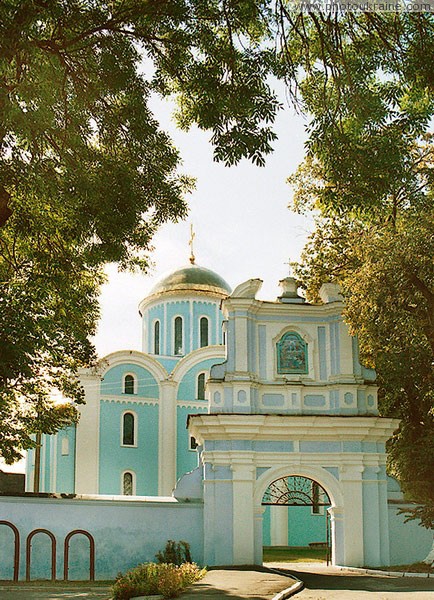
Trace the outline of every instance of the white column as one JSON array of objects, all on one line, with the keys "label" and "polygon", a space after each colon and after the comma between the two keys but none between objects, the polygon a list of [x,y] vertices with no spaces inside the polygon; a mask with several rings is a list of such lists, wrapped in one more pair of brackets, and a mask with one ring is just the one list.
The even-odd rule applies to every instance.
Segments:
[{"label": "white column", "polygon": [[261,506],[255,508],[254,519],[254,564],[261,565],[263,561],[263,515],[265,511],[265,507]]},{"label": "white column", "polygon": [[271,546],[288,546],[288,506],[279,506],[275,505],[270,507],[270,530]]},{"label": "white column", "polygon": [[256,468],[252,465],[234,464],[231,467],[233,474],[233,564],[255,564],[254,531],[254,505],[253,501],[254,479]]},{"label": "white column", "polygon": [[338,565],[342,566],[345,564],[344,543],[344,516],[342,507],[332,507],[327,510],[330,516],[331,532],[332,562],[333,565]]},{"label": "white column", "polygon": [[379,515],[380,523],[379,521],[380,535],[380,565],[385,566],[390,565],[390,551],[389,528],[388,502],[387,495],[387,481],[386,477],[379,481]]},{"label": "white column", "polygon": [[99,438],[100,416],[100,377],[92,374],[80,375],[80,381],[85,390],[86,404],[79,407],[80,413],[80,419],[76,429],[75,475],[75,494],[99,494]]},{"label": "white column", "polygon": [[362,567],[364,563],[363,515],[362,473],[365,467],[358,465],[342,467],[340,471],[340,478],[342,485],[344,500],[345,519],[343,524],[344,530],[344,565],[349,566]]},{"label": "white column", "polygon": [[247,342],[247,317],[237,317],[235,320],[235,338],[237,342],[236,354],[235,359],[235,372],[247,372],[248,368],[248,354],[249,350]]},{"label": "white column", "polygon": [[165,496],[171,495],[176,483],[176,463],[177,429],[176,398],[177,383],[169,380],[160,382],[159,419],[159,437],[158,460],[158,495]]}]

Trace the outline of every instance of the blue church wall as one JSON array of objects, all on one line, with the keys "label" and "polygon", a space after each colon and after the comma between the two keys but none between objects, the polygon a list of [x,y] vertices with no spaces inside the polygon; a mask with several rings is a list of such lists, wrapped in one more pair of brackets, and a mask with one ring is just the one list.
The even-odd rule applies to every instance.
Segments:
[{"label": "blue church wall", "polygon": [[[121,494],[121,476],[124,471],[132,471],[136,477],[136,495],[157,495],[158,491],[158,406],[135,403],[101,401],[100,410],[100,450],[99,473],[99,494]],[[135,447],[125,447],[121,445],[121,424],[122,414],[126,411],[131,411],[137,417],[137,439]]]},{"label": "blue church wall", "polygon": [[[326,511],[324,507],[322,514],[312,514],[312,508],[309,506],[292,506],[287,508],[288,512],[288,546],[297,546],[301,547],[306,546],[313,542],[326,542]],[[265,510],[263,514],[263,546],[272,546],[271,533],[271,506],[264,506]]]},{"label": "blue church wall", "polygon": [[172,373],[173,370],[177,364],[179,362],[180,358],[170,357],[164,357],[155,355],[154,358],[164,367],[168,374]]},{"label": "blue church wall", "polygon": [[187,354],[191,352],[190,333],[191,324],[190,315],[190,303],[187,301],[166,302],[166,336],[165,340],[166,346],[166,354],[173,355],[174,353],[174,321],[177,316],[181,316],[183,320],[183,355]]},{"label": "blue church wall", "polygon": [[290,507],[288,518],[288,546],[307,546],[313,542],[326,542],[326,513],[318,515],[312,514],[310,506],[305,507]]},{"label": "blue church wall", "polygon": [[198,408],[177,406],[177,478],[181,477],[182,475],[191,471],[198,466],[198,453],[189,449],[189,434],[186,426],[188,415],[192,413],[207,413],[207,409],[206,402],[204,402],[204,408]]},{"label": "blue church wall", "polygon": [[197,378],[200,373],[205,372],[205,382],[208,377],[210,368],[220,360],[214,358],[210,359],[204,360],[196,364],[190,369],[186,373],[183,377],[178,386],[177,399],[180,401],[188,401],[197,400]]},{"label": "blue church wall", "polygon": [[157,381],[148,370],[134,363],[125,363],[113,367],[106,372],[101,383],[101,395],[119,395],[125,397],[129,396],[123,392],[123,378],[125,374],[130,373],[135,375],[137,379],[137,395],[149,398],[159,398],[159,387]]},{"label": "blue church wall", "polygon": [[193,344],[193,349],[196,349],[200,347],[200,317],[207,317],[209,326],[208,331],[208,345],[222,344],[221,335],[221,329],[222,317],[220,311],[218,311],[219,315],[219,323],[218,327],[219,335],[217,339],[216,322],[216,304],[214,303],[197,301],[193,301],[193,326],[192,330]]},{"label": "blue church wall", "polygon": [[56,455],[57,468],[56,487],[55,491],[65,493],[73,493],[75,489],[75,425],[62,430],[57,435],[57,442]]},{"label": "blue church wall", "polygon": [[164,304],[159,304],[149,309],[144,315],[144,319],[146,319],[146,332],[147,337],[146,344],[146,351],[151,354],[154,354],[154,324],[157,319],[160,323],[160,354],[164,355],[168,353],[165,346],[164,333]]},{"label": "blue church wall", "polygon": [[271,513],[270,506],[266,506],[263,514],[263,546],[271,546]]}]

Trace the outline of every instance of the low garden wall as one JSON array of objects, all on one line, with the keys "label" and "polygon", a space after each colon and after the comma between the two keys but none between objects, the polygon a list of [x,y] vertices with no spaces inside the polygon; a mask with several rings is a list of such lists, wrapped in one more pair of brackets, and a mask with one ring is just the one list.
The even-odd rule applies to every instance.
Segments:
[{"label": "low garden wall", "polygon": [[203,504],[196,502],[180,502],[173,498],[143,498],[139,499],[122,497],[86,496],[68,497],[24,494],[20,496],[0,496],[0,579],[53,579],[86,580],[94,578],[98,580],[113,579],[120,571],[124,571],[140,563],[154,560],[156,552],[164,548],[168,539],[189,542],[193,560],[201,565],[203,557]]}]

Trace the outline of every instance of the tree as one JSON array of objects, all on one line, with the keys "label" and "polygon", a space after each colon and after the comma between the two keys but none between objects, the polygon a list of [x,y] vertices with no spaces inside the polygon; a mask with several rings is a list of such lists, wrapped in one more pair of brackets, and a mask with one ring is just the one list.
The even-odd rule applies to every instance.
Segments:
[{"label": "tree", "polygon": [[[319,215],[318,225],[307,246],[298,273],[306,288],[309,298],[317,300],[320,283],[330,279],[340,284],[347,300],[344,316],[350,327],[351,333],[358,336],[364,362],[377,370],[380,389],[380,415],[400,417],[401,425],[388,444],[389,472],[398,478],[408,499],[420,503],[409,514],[410,518],[419,518],[422,525],[434,529],[434,393],[434,280],[433,139],[415,119],[412,126],[410,115],[405,116],[407,123],[392,123],[387,115],[375,118],[368,112],[369,117],[356,120],[353,113],[342,120],[341,124],[349,143],[341,147],[342,159],[337,165],[332,165],[332,157],[337,158],[341,131],[327,132],[331,140],[336,135],[329,151],[326,146],[308,159],[291,180],[296,186],[295,205],[298,210],[315,209]],[[379,165],[368,154],[371,140],[373,149],[385,147],[377,153]],[[386,168],[387,146],[390,150]],[[381,144],[375,144],[379,136]]]},{"label": "tree", "polygon": [[[32,433],[52,433],[77,417],[72,403],[59,407],[52,399],[53,388],[77,403],[84,399],[76,378],[77,368],[91,364],[96,355],[88,337],[94,332],[98,314],[97,298],[104,264],[117,261],[121,268],[145,267],[152,237],[159,224],[186,216],[185,196],[193,182],[178,173],[180,158],[167,135],[159,127],[147,104],[153,90],[181,97],[180,123],[185,126],[195,120],[202,128],[212,129],[217,158],[232,163],[244,154],[261,165],[275,135],[269,126],[279,105],[266,80],[269,58],[259,43],[267,29],[267,22],[257,2],[218,4],[207,2],[117,0],[106,2],[11,0],[0,5],[0,254],[0,413],[2,418],[0,452],[9,463],[18,458],[21,450],[33,446]],[[246,51],[232,39],[241,34],[249,47]]]}]

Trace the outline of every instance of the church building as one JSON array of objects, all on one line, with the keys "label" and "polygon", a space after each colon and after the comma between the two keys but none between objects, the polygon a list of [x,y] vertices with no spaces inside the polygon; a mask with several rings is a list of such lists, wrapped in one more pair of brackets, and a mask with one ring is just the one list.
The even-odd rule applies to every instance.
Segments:
[{"label": "church building", "polygon": [[[85,535],[96,557],[97,578],[107,578],[144,560],[151,560],[167,539],[184,539],[192,545],[195,561],[209,565],[261,564],[263,545],[299,546],[324,543],[331,549],[332,563],[351,566],[399,564],[422,559],[431,547],[431,535],[413,523],[407,524],[397,510],[406,506],[398,485],[386,475],[385,444],[399,424],[397,420],[378,416],[376,373],[360,364],[357,338],[351,337],[341,315],[345,304],[337,286],[324,283],[320,292],[322,303],[310,304],[298,295],[296,281],[290,276],[280,281],[281,293],[275,302],[256,299],[262,280],[252,278],[232,290],[220,275],[196,264],[193,255],[189,264],[162,278],[139,305],[143,351],[121,350],[100,359],[96,367],[82,371],[79,378],[85,390],[86,405],[80,406],[80,422],[52,436],[43,436],[40,469],[40,491],[50,495],[50,500],[30,498],[35,514],[34,530],[28,533],[28,539],[42,531],[52,540],[65,537],[65,572],[68,577],[68,545],[71,535]],[[33,491],[34,453],[28,459],[27,491]],[[16,506],[16,518],[26,530],[32,528]],[[410,533],[418,544],[404,544]]]}]

